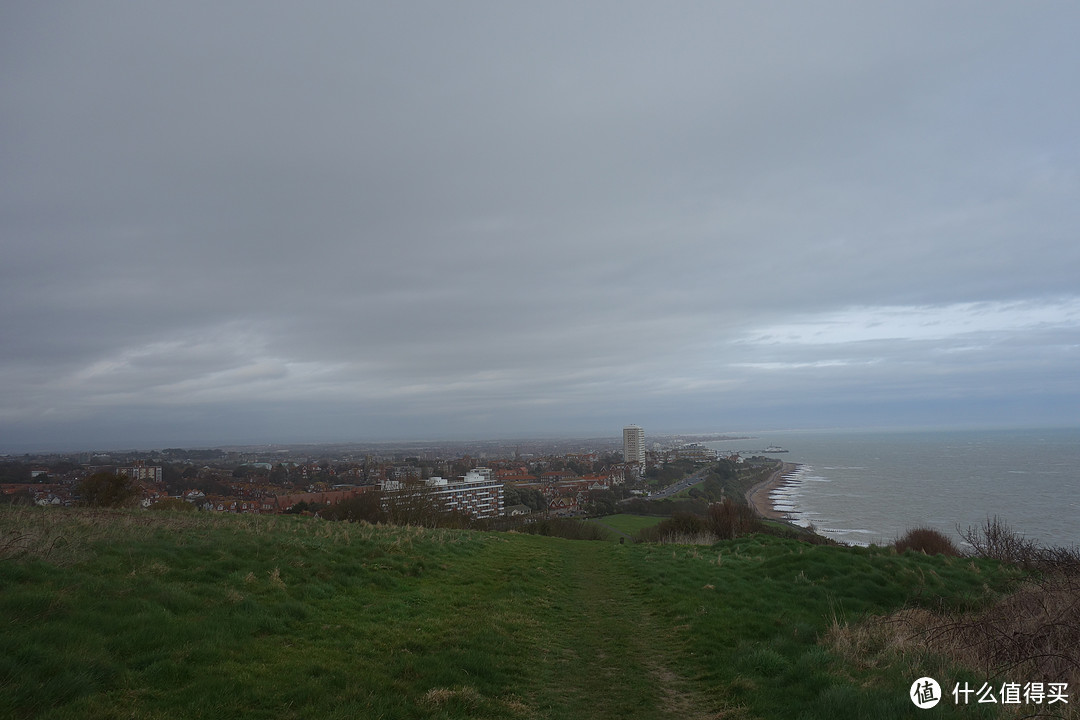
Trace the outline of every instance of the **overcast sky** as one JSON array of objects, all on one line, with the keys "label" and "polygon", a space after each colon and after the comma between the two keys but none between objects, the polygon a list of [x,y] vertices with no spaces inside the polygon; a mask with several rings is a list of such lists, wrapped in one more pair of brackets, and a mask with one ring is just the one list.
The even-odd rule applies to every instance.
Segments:
[{"label": "overcast sky", "polygon": [[441,2],[4,2],[0,9],[0,451],[569,434],[619,435],[628,422],[652,432],[860,426],[1080,424],[1080,4],[1073,2]]}]

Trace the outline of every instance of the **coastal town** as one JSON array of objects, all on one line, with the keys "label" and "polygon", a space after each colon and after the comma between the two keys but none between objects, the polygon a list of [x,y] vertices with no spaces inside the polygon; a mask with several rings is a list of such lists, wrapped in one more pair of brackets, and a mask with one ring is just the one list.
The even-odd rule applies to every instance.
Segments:
[{"label": "coastal town", "polygon": [[665,488],[684,480],[678,489],[692,491],[692,484],[705,480],[699,469],[722,460],[736,468],[749,460],[739,451],[721,452],[707,446],[708,441],[736,439],[723,436],[659,436],[646,441],[642,429],[629,425],[621,442],[617,438],[348,446],[281,446],[117,452],[94,452],[0,457],[0,496],[5,501],[50,506],[88,504],[88,478],[107,473],[125,480],[129,504],[147,509],[185,508],[218,513],[263,514],[316,513],[371,493],[384,498],[421,491],[438,509],[482,520],[535,515],[569,517],[610,512],[618,502],[663,495]]}]

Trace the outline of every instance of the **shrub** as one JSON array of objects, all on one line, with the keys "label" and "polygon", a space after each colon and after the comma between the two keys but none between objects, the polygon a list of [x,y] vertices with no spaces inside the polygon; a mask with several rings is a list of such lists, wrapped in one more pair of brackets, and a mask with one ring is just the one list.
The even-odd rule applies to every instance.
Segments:
[{"label": "shrub", "polygon": [[78,484],[77,491],[83,502],[87,505],[97,507],[121,507],[133,504],[139,494],[139,490],[131,479],[125,475],[108,472],[99,472],[88,476]]},{"label": "shrub", "polygon": [[[636,542],[666,543],[677,542],[676,538],[711,535],[703,518],[694,514],[677,512],[670,517],[653,526],[644,528],[637,533],[635,537]],[[708,543],[715,542],[714,536]]]},{"label": "shrub", "polygon": [[[982,608],[965,611],[936,612],[920,607],[908,607],[892,615],[871,617],[862,623],[842,626],[835,622],[825,641],[851,663],[875,663],[874,654],[918,657],[918,653],[927,650],[944,656],[963,667],[976,668],[987,676],[1053,678],[1074,687],[1080,682],[1080,574],[1052,573],[1030,578],[1009,594]],[[1076,717],[1075,713],[1064,713],[1053,717]]]},{"label": "shrub", "polygon": [[705,516],[686,512],[675,512],[670,518],[639,532],[634,539],[639,542],[647,542],[685,544],[711,544],[721,540],[727,540],[762,531],[763,525],[749,506],[739,504],[726,497],[723,501],[711,504],[705,512]]},{"label": "shrub", "polygon": [[1010,564],[1047,571],[1070,573],[1080,572],[1080,547],[1045,547],[1012,530],[1008,524],[997,516],[986,519],[982,525],[977,527],[970,526],[964,531],[958,530],[964,541],[971,546],[973,554],[978,557],[987,558]]},{"label": "shrub", "polygon": [[969,526],[966,531],[960,531],[960,535],[971,547],[976,556],[1013,564],[1023,565],[1028,563],[1034,555],[1036,544],[1012,530],[1006,522],[995,515],[992,519],[988,517],[982,525],[977,527]]},{"label": "shrub", "polygon": [[910,550],[932,555],[959,556],[961,553],[951,539],[943,533],[933,528],[922,527],[909,530],[904,536],[896,541],[895,547],[898,554]]},{"label": "shrub", "polygon": [[368,491],[357,496],[351,497],[329,506],[319,513],[324,519],[354,522],[365,522],[374,524],[386,521],[387,517],[382,507],[383,492],[379,491]]},{"label": "shrub", "polygon": [[681,544],[713,544],[719,539],[712,531],[708,520],[696,514],[683,512],[676,512],[669,518],[657,524],[640,530],[635,537],[635,541],[642,542]]},{"label": "shrub", "polygon": [[721,502],[714,503],[709,507],[708,514],[709,529],[720,539],[734,539],[740,536],[760,531],[762,526],[760,521],[753,510],[747,505],[736,503],[730,498],[725,497]]},{"label": "shrub", "polygon": [[1052,546],[1037,548],[1036,563],[1040,569],[1074,575],[1080,575],[1080,547],[1074,546],[1068,547]]}]

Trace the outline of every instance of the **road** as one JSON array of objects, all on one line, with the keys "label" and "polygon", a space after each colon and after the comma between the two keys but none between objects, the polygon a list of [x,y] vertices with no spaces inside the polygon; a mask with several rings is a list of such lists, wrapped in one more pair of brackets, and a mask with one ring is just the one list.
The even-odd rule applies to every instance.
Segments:
[{"label": "road", "polygon": [[670,497],[688,488],[701,483],[705,480],[705,470],[701,470],[651,495],[649,499],[662,499]]}]

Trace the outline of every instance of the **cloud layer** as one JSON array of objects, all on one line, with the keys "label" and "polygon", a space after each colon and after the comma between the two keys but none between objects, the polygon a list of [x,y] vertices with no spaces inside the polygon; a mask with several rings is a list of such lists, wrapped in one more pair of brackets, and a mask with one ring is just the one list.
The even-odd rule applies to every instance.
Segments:
[{"label": "cloud layer", "polygon": [[61,9],[25,3],[0,10],[0,449],[581,432],[615,433],[628,421],[661,430],[818,425],[1001,422],[1076,423],[1080,260],[1080,106],[1067,81],[1080,75],[1076,5],[1050,2],[1035,10],[1012,3],[789,4],[759,8],[732,3],[547,3],[526,8],[485,3],[182,4],[167,8],[103,2]]}]

